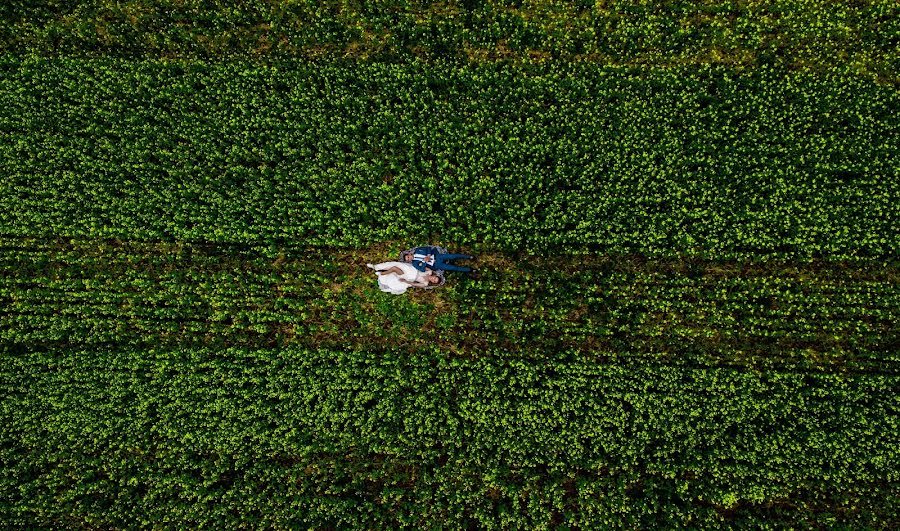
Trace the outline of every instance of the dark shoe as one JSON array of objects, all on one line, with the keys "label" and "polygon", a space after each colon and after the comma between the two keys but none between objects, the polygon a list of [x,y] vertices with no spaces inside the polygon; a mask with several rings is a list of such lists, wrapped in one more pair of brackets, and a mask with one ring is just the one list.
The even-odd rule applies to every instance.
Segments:
[{"label": "dark shoe", "polygon": [[481,275],[478,269],[477,269],[472,268],[469,272],[468,270],[468,277],[476,280],[481,278]]}]

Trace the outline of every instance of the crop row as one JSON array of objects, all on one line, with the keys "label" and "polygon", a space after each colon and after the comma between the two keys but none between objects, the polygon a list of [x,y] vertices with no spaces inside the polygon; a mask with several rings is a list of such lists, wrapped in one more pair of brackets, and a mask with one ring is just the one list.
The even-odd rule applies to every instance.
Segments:
[{"label": "crop row", "polygon": [[820,525],[876,526],[897,519],[898,450],[897,375],[850,375],[678,367],[626,362],[607,364],[581,359],[561,359],[547,351],[540,360],[515,359],[501,353],[476,359],[454,359],[433,348],[313,350],[294,347],[275,349],[90,349],[13,352],[4,341],[0,378],[6,398],[0,413],[0,454],[5,465],[0,481],[1,515],[6,523],[119,527],[131,525],[222,526],[237,518],[263,526],[367,526],[441,521],[454,525],[533,527],[553,524],[712,525],[728,520],[753,526],[802,520]]},{"label": "crop row", "polygon": [[265,252],[174,244],[120,244],[89,240],[68,244],[6,238],[0,251],[0,297],[7,311],[0,317],[0,338],[9,344],[65,348],[111,345],[230,346],[263,347],[295,344],[305,346],[379,345],[384,348],[434,345],[452,357],[479,358],[496,349],[524,358],[549,355],[605,360],[634,358],[676,365],[691,364],[794,368],[835,371],[896,373],[900,300],[896,264],[877,271],[858,266],[822,263],[799,265],[772,264],[743,272],[739,263],[640,261],[627,257],[582,257],[576,265],[566,258],[519,258],[488,251],[478,258],[484,272],[480,281],[453,278],[447,288],[397,299],[379,292],[364,263],[380,259],[376,251],[294,250],[271,257]]},{"label": "crop row", "polygon": [[896,81],[895,44],[890,38],[899,32],[896,3],[886,0],[835,3],[825,0],[777,0],[710,2],[696,1],[648,3],[623,0],[570,2],[565,0],[540,1],[450,0],[446,2],[382,1],[377,3],[306,0],[286,2],[248,0],[232,5],[166,0],[141,0],[127,3],[93,2],[42,2],[27,9],[0,11],[0,47],[20,53],[96,55],[127,57],[234,58],[347,58],[383,61],[420,59],[473,61],[528,60],[592,61],[607,64],[677,65],[688,63],[709,63],[745,66],[777,64],[798,68],[840,67],[880,75]]},{"label": "crop row", "polygon": [[900,249],[900,189],[895,151],[897,92],[888,87],[832,73],[787,73],[764,67],[738,74],[726,69],[626,70],[588,65],[460,68],[436,65],[279,65],[218,64],[20,59],[7,56],[0,63],[0,152],[5,174],[0,186],[0,234],[233,243],[285,247],[362,247],[386,240],[441,238],[466,244],[487,242],[502,249],[528,252],[686,254],[718,258],[771,256],[846,259],[895,257]]}]

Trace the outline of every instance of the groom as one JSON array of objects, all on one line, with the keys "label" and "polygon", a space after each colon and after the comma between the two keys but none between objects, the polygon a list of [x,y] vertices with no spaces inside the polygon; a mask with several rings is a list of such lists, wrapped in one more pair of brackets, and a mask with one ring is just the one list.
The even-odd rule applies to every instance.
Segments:
[{"label": "groom", "polygon": [[478,270],[465,266],[459,266],[448,262],[448,260],[457,259],[472,259],[472,255],[458,254],[442,254],[437,248],[429,246],[413,248],[412,253],[405,256],[405,261],[412,264],[419,271],[425,272],[427,268],[438,270],[467,272],[474,275]]}]

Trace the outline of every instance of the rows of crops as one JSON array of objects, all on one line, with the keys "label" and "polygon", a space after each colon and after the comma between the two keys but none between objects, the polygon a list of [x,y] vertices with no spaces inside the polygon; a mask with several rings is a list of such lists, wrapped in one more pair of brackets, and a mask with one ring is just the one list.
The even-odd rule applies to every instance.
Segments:
[{"label": "rows of crops", "polygon": [[15,344],[48,347],[133,345],[276,347],[296,343],[305,347],[380,344],[382,348],[434,345],[455,357],[474,358],[493,348],[521,358],[567,359],[573,356],[599,360],[635,358],[680,365],[798,368],[844,372],[897,372],[900,293],[896,263],[876,273],[864,267],[822,263],[788,266],[782,263],[745,268],[736,263],[668,261],[643,262],[627,257],[532,259],[513,260],[494,253],[480,257],[487,270],[479,281],[461,282],[431,297],[386,302],[375,295],[363,264],[377,258],[375,251],[320,256],[316,250],[268,257],[265,253],[181,244],[129,244],[91,240],[53,243],[6,239],[0,255],[0,295],[8,310],[0,319],[0,338]]},{"label": "rows of crops", "polygon": [[861,0],[850,2],[823,0],[733,0],[713,2],[698,0],[647,2],[632,0],[474,0],[420,1],[246,0],[224,3],[195,0],[134,0],[127,2],[41,0],[26,11],[8,3],[0,7],[0,48],[27,53],[130,57],[228,58],[253,57],[262,60],[296,56],[318,60],[341,58],[386,61],[430,60],[487,61],[580,61],[620,65],[718,64],[748,66],[767,64],[798,68],[837,68],[897,82],[896,34],[900,33],[900,9],[893,0]]},{"label": "rows of crops", "polygon": [[768,371],[764,373],[619,362],[610,365],[589,360],[526,360],[497,356],[463,362],[431,349],[310,350],[288,347],[278,349],[56,350],[12,354],[4,347],[3,379],[18,407],[2,411],[4,440],[13,432],[18,444],[2,446],[6,522],[125,527],[159,525],[354,526],[411,524],[537,526],[551,524],[649,526],[710,525],[726,521],[754,527],[803,520],[812,525],[872,526],[897,519],[897,377],[872,374],[846,375]]},{"label": "rows of crops", "polygon": [[250,65],[60,60],[22,60],[6,57],[0,66],[7,73],[0,81],[0,124],[7,138],[0,148],[8,172],[0,187],[0,223],[5,235],[103,237],[129,239],[237,242],[248,244],[365,246],[377,241],[430,235],[465,244],[481,241],[524,252],[638,252],[653,256],[682,252],[720,258],[751,255],[845,258],[897,256],[900,245],[900,184],[895,156],[900,98],[893,88],[829,74],[789,74],[765,68],[739,75],[728,69],[637,70],[548,66],[529,69],[370,65],[254,67]]},{"label": "rows of crops", "polygon": [[408,299],[387,297],[373,289],[362,263],[393,248],[321,256],[318,250],[268,253],[207,245],[6,238],[0,256],[0,297],[8,311],[0,323],[5,361],[1,380],[17,407],[2,409],[7,471],[2,488],[13,504],[13,521],[126,526],[133,522],[183,524],[354,525],[442,522],[451,525],[623,524],[628,525],[790,522],[800,514],[814,523],[867,525],[894,519],[897,473],[898,328],[900,304],[896,264],[883,270],[830,263],[795,265],[662,260],[647,262],[642,258],[519,259],[487,252],[479,259],[490,268],[483,278]]},{"label": "rows of crops", "polygon": [[[895,1],[762,0],[657,2],[541,0],[353,1],[43,0],[0,4],[0,528],[602,528],[762,527],[886,528],[900,521],[900,230],[900,174],[896,36],[900,13]],[[401,248],[426,241],[475,255],[479,278],[451,274],[448,286],[398,297],[379,292],[366,263],[394,257]]]}]

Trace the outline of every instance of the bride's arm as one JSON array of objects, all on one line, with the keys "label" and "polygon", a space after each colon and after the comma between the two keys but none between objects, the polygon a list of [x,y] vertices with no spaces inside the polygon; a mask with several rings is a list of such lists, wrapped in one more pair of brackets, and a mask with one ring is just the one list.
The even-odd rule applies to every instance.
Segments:
[{"label": "bride's arm", "polygon": [[399,275],[403,275],[404,271],[399,268],[395,266],[393,266],[388,269],[386,269],[378,271],[379,274],[386,274],[393,273]]}]

